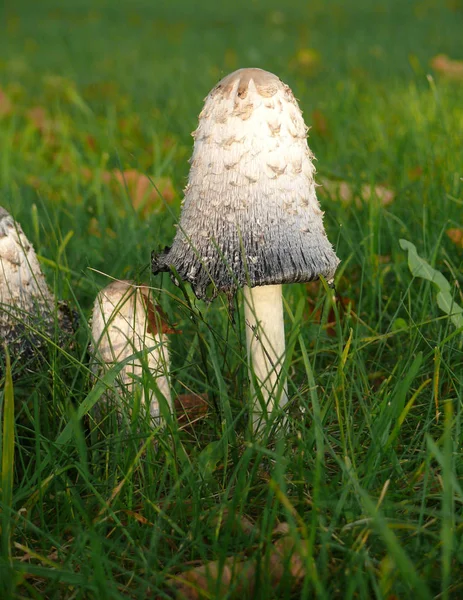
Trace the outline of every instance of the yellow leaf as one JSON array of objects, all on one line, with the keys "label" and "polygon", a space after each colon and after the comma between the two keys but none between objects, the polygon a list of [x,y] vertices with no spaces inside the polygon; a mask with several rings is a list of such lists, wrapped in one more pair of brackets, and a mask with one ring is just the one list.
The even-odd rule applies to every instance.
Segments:
[{"label": "yellow leaf", "polygon": [[300,66],[307,68],[307,67],[311,67],[318,66],[320,62],[320,56],[318,52],[314,49],[310,48],[303,48],[298,51],[297,56],[297,60]]},{"label": "yellow leaf", "polygon": [[292,66],[297,70],[302,73],[306,76],[312,76],[317,74],[319,70],[321,63],[321,58],[320,53],[316,50],[312,48],[301,48],[297,53],[295,57],[292,62]]}]

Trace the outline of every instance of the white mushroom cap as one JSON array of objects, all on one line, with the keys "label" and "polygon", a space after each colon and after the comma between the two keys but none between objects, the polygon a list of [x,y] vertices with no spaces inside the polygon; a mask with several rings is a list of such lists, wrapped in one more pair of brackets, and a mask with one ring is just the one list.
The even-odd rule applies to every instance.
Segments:
[{"label": "white mushroom cap", "polygon": [[[139,387],[145,364],[153,376],[160,391],[171,407],[171,397],[169,377],[169,359],[166,333],[171,332],[159,307],[155,306],[150,296],[150,289],[146,286],[138,286],[132,281],[114,281],[98,293],[93,309],[91,327],[93,341],[91,351],[94,371],[101,373],[136,353],[141,353],[121,369],[119,377],[119,389],[133,394]],[[160,414],[159,403],[154,390],[150,390],[148,398],[142,391],[142,407],[148,409],[152,417],[159,418]],[[103,401],[108,399],[107,395]]]},{"label": "white mushroom cap", "polygon": [[55,327],[55,315],[57,314],[60,328],[67,334],[72,332],[71,320],[65,307],[60,306],[57,311],[55,299],[46,282],[33,247],[25,235],[21,227],[4,208],[0,206],[0,335],[7,343],[11,353],[16,358],[24,353],[33,354],[44,341],[44,337],[54,337]]},{"label": "white mushroom cap", "polygon": [[322,275],[331,282],[339,261],[325,234],[321,211],[315,192],[313,156],[307,144],[307,129],[297,103],[289,87],[273,74],[256,68],[238,70],[222,79],[206,98],[204,108],[199,117],[199,125],[193,136],[195,140],[188,184],[186,188],[179,228],[172,246],[153,258],[153,273],[174,269],[183,279],[190,281],[197,297],[206,298],[207,287],[213,283],[213,297],[220,291],[233,292],[237,287],[311,281]]}]

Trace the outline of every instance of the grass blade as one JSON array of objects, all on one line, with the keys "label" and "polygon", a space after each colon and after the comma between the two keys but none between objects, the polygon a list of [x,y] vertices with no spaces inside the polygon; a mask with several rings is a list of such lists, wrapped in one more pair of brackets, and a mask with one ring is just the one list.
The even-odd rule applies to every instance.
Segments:
[{"label": "grass blade", "polygon": [[5,382],[3,400],[3,420],[2,443],[2,470],[1,474],[2,492],[2,548],[3,556],[10,564],[12,559],[10,534],[11,532],[11,513],[13,494],[14,460],[14,393],[10,360],[8,349],[5,344],[6,369],[5,372]]}]

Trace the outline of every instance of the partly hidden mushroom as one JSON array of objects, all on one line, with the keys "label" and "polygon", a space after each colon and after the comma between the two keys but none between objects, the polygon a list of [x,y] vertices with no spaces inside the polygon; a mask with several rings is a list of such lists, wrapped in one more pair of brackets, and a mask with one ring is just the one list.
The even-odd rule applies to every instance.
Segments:
[{"label": "partly hidden mushroom", "polygon": [[[100,375],[124,362],[116,381],[115,394],[105,393],[97,406],[96,415],[100,416],[111,403],[115,400],[117,414],[120,421],[123,399],[127,397],[129,404],[129,413],[131,416],[139,398],[139,413],[143,418],[147,416],[156,426],[161,423],[162,411],[160,407],[160,399],[164,398],[167,404],[167,410],[172,411],[172,401],[170,387],[168,343],[166,334],[174,332],[168,326],[161,308],[154,303],[149,286],[137,285],[133,281],[115,280],[99,292],[94,303],[91,321],[92,344],[90,349],[93,373]],[[149,372],[149,378],[143,381],[143,372]]]},{"label": "partly hidden mushroom", "polygon": [[243,288],[248,358],[251,381],[256,378],[260,391],[252,389],[254,430],[258,430],[276,406],[283,406],[287,401],[286,381],[281,369],[285,353],[284,323],[281,284],[313,281],[322,276],[331,284],[339,261],[326,235],[323,224],[323,214],[316,196],[314,157],[307,144],[307,128],[291,89],[274,74],[255,68],[239,69],[222,79],[207,96],[194,137],[194,148],[178,230],[171,247],[152,257],[153,273],[169,271],[190,282],[197,297],[204,300],[213,299],[220,291],[232,295],[239,288]]},{"label": "partly hidden mushroom", "polygon": [[[73,330],[73,319],[67,306],[62,303],[57,303],[53,294],[48,286],[33,247],[25,235],[21,227],[4,208],[0,206],[0,336],[2,341],[8,348],[10,355],[14,361],[34,359],[40,357],[48,342],[56,339],[56,333],[61,343],[65,339],[69,340]],[[0,353],[4,352],[2,346]]]}]

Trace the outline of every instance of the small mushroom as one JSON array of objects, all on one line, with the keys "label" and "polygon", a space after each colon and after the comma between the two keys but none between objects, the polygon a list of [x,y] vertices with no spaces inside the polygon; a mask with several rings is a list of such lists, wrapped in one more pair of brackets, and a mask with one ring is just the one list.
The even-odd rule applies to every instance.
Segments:
[{"label": "small mushroom", "polygon": [[232,295],[238,287],[244,289],[246,332],[249,364],[258,380],[267,410],[263,410],[254,392],[254,428],[258,428],[263,415],[272,411],[275,404],[284,405],[287,400],[286,385],[281,376],[281,366],[285,352],[283,312],[281,284],[317,280],[321,274],[331,284],[339,261],[326,235],[323,224],[323,214],[316,196],[314,157],[307,144],[307,128],[291,89],[273,74],[256,68],[239,69],[222,79],[207,96],[194,137],[195,141],[188,183],[186,187],[179,227],[172,246],[152,258],[153,273],[172,271],[191,283],[197,297],[206,300],[214,298],[220,290]]},{"label": "small mushroom", "polygon": [[[138,286],[132,281],[116,280],[99,292],[94,304],[91,322],[92,343],[91,347],[92,363],[92,370],[100,375],[118,363],[135,355],[122,369],[117,380],[116,403],[120,403],[121,393],[132,396],[141,390],[140,406],[145,415],[147,410],[158,425],[161,413],[158,398],[154,389],[150,389],[146,396],[141,384],[141,379],[144,368],[148,368],[155,381],[159,391],[165,398],[171,410],[172,404],[169,376],[169,358],[166,334],[174,332],[166,325],[166,320],[159,306],[155,305],[152,300],[149,287],[142,285]],[[101,403],[106,404],[112,399],[110,395],[105,394],[96,412],[101,414]]]},{"label": "small mushroom", "polygon": [[65,305],[56,303],[55,299],[46,282],[33,247],[25,235],[21,227],[4,208],[0,206],[0,336],[7,345],[13,359],[29,359],[40,355],[40,351],[46,343],[47,339],[54,339],[57,328],[62,338],[71,335],[73,331],[71,314]]}]

